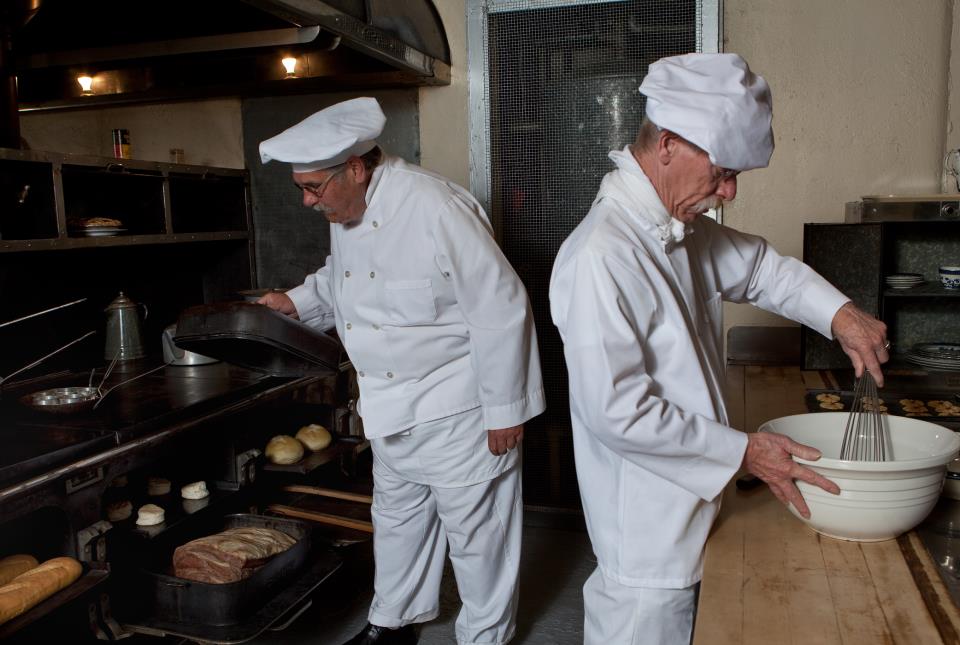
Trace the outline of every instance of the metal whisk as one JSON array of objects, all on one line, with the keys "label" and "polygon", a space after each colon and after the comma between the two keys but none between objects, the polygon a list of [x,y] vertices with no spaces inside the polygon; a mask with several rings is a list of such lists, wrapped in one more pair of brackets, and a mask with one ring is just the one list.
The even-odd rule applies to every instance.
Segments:
[{"label": "metal whisk", "polygon": [[841,446],[840,459],[856,461],[886,461],[892,458],[892,450],[890,446],[888,430],[883,421],[876,382],[870,373],[865,370],[863,376],[855,383],[854,400],[847,421]]}]

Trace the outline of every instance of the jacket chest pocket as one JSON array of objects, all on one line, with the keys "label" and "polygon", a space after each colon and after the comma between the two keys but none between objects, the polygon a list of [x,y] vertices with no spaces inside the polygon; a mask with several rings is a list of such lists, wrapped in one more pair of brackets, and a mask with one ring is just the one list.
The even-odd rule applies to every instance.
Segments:
[{"label": "jacket chest pocket", "polygon": [[385,281],[383,295],[386,314],[390,323],[400,326],[409,326],[434,322],[437,316],[437,308],[431,279],[418,280]]}]

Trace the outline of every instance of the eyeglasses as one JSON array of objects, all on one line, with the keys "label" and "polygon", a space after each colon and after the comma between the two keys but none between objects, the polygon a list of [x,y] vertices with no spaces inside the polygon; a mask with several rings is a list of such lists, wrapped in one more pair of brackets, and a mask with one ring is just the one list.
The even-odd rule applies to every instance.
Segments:
[{"label": "eyeglasses", "polygon": [[322,197],[326,188],[332,179],[341,174],[348,168],[345,163],[340,168],[331,174],[318,185],[299,184],[295,182],[294,183],[299,193],[304,191],[309,193],[318,199]]},{"label": "eyeglasses", "polygon": [[723,167],[714,166],[713,169],[714,174],[714,178],[719,182],[727,181],[732,178],[736,178],[741,171],[722,168]]}]

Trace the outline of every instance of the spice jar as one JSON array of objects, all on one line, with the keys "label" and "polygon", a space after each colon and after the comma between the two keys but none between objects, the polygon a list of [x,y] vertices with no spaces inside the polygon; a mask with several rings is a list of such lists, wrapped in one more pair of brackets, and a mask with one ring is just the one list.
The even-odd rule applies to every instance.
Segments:
[{"label": "spice jar", "polygon": [[131,158],[131,150],[129,132],[127,129],[112,129],[113,149],[114,158],[127,159]]}]

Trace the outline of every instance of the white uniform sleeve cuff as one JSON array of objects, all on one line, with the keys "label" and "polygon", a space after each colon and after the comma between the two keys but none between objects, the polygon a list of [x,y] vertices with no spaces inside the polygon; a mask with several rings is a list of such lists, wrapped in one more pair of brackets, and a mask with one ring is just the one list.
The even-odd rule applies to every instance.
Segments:
[{"label": "white uniform sleeve cuff", "polygon": [[720,495],[730,480],[742,465],[748,441],[747,433],[718,424],[717,432],[711,432],[710,447],[703,456],[690,462],[687,467],[691,474],[687,488],[706,501],[710,501]]},{"label": "white uniform sleeve cuff", "polygon": [[487,430],[507,428],[517,426],[542,413],[546,407],[545,392],[540,388],[511,403],[503,405],[483,405],[483,418],[484,426]]}]

